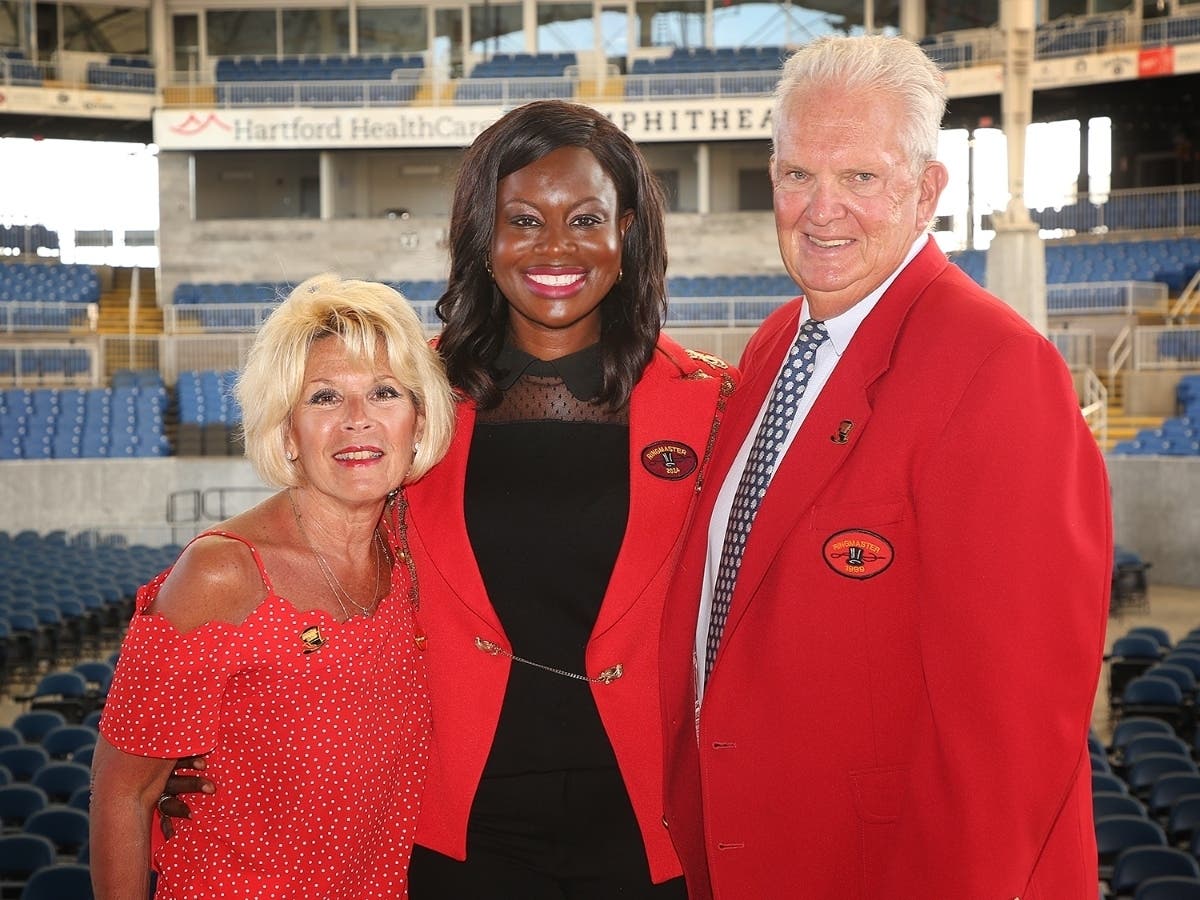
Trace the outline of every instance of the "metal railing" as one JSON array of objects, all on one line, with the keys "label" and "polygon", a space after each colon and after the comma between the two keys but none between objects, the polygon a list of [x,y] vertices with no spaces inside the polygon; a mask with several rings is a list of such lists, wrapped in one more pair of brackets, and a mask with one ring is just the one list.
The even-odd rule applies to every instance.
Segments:
[{"label": "metal railing", "polygon": [[[167,105],[232,107],[383,107],[416,105],[425,106],[515,106],[537,99],[570,99],[596,93],[596,79],[582,79],[577,75],[550,77],[466,78],[449,81],[421,80],[420,76],[407,72],[387,80],[215,82],[207,85],[191,84],[172,86],[166,99]],[[755,72],[744,71],[626,75],[605,78],[605,90],[612,90],[613,99],[636,101],[681,97],[711,99],[769,94],[778,79],[778,69]]]},{"label": "metal railing", "polygon": [[240,334],[178,335],[161,338],[162,344],[161,362],[158,367],[166,384],[175,384],[178,380],[179,373],[188,370],[224,370],[239,369],[243,366],[254,337],[252,331]]},{"label": "metal railing", "polygon": [[1135,42],[1138,20],[1136,16],[1123,13],[1100,15],[1063,17],[1038,26],[1035,38],[1035,57],[1040,58],[1087,55],[1123,47]]},{"label": "metal railing", "polygon": [[44,301],[34,302],[11,301],[0,303],[0,333],[78,331],[89,332],[94,329],[99,308],[94,304]]},{"label": "metal railing", "polygon": [[1132,314],[1138,311],[1164,311],[1168,295],[1167,285],[1157,282],[1122,281],[1118,282],[1084,282],[1069,284],[1047,284],[1047,315],[1090,314]]},{"label": "metal railing", "polygon": [[1198,268],[1167,313],[1167,322],[1173,324],[1184,324],[1189,316],[1195,313],[1200,305],[1200,268]]},{"label": "metal railing", "polygon": [[1200,369],[1200,326],[1167,325],[1163,326],[1138,326],[1133,331],[1133,350],[1134,368],[1139,371],[1154,370]]},{"label": "metal railing", "polygon": [[93,338],[82,342],[59,341],[0,343],[0,386],[8,387],[61,386],[89,387],[100,385],[103,366],[100,348]]},{"label": "metal railing", "polygon": [[1095,331],[1083,329],[1057,329],[1048,331],[1047,337],[1055,346],[1062,355],[1069,368],[1073,370],[1091,369],[1094,364],[1095,342]]},{"label": "metal railing", "polygon": [[175,491],[168,495],[166,505],[166,523],[170,530],[173,542],[182,544],[213,523],[222,521],[242,512],[271,495],[275,489],[267,487],[215,487],[202,490],[196,489]]},{"label": "metal railing", "polygon": [[704,327],[717,328],[757,327],[774,310],[792,299],[793,295],[777,297],[726,297],[704,298],[681,297],[669,299],[666,323],[667,327],[684,328]]},{"label": "metal railing", "polygon": [[[165,334],[174,335],[254,332],[276,307],[278,303],[199,303],[172,305],[163,307],[164,328]],[[441,324],[435,312],[435,301],[417,301],[409,300],[426,330],[440,330]]]},{"label": "metal railing", "polygon": [[1107,352],[1107,388],[1112,393],[1116,392],[1121,373],[1132,357],[1133,349],[1133,325],[1126,325],[1118,333],[1112,342]]},{"label": "metal railing", "polygon": [[1158,229],[1184,230],[1200,228],[1200,185],[1191,184],[1179,186],[1116,190],[1103,195],[1080,194],[1061,206],[1031,210],[1031,216],[1041,229],[1051,232],[1107,234],[1116,231]]},{"label": "metal railing", "polygon": [[1108,439],[1108,391],[1093,369],[1089,367],[1083,371],[1083,405],[1081,411],[1092,432],[1102,447],[1107,447]]}]

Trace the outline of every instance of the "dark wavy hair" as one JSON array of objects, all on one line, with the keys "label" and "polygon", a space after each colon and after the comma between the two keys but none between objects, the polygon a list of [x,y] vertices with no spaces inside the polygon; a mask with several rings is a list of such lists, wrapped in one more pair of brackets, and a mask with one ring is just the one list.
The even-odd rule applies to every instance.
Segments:
[{"label": "dark wavy hair", "polygon": [[437,312],[444,325],[438,345],[452,384],[484,408],[496,405],[501,395],[492,365],[503,344],[508,325],[508,303],[487,271],[495,222],[497,187],[500,180],[564,146],[589,149],[616,187],[619,213],[632,209],[634,216],[624,235],[621,260],[622,275],[600,304],[603,386],[597,401],[615,410],[625,406],[653,351],[666,314],[666,253],[663,193],[634,142],[608,119],[590,107],[559,100],[535,101],[513,110],[482,132],[467,150],[456,182],[449,230],[450,270],[447,289],[436,305]]}]

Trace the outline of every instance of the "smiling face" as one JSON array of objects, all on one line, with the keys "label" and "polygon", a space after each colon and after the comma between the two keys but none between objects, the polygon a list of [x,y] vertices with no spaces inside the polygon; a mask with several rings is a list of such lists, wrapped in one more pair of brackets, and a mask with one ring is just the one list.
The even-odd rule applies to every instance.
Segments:
[{"label": "smiling face", "polygon": [[330,336],[314,340],[307,358],[300,398],[291,413],[285,445],[289,455],[298,456],[296,464],[307,487],[351,504],[379,502],[405,479],[413,459],[413,441],[419,438],[424,423],[411,394],[393,375],[381,341],[374,362],[365,366],[351,361],[340,337]]},{"label": "smiling face", "polygon": [[910,247],[935,214],[938,199],[948,177],[943,164],[930,161],[916,172],[901,139],[903,112],[898,99],[875,91],[844,92],[824,86],[797,91],[785,104],[783,120],[778,122],[772,168],[777,236],[785,267],[807,296],[814,318],[824,320],[842,313],[872,292],[899,266]]},{"label": "smiling face", "polygon": [[615,185],[591,152],[581,147],[563,147],[504,177],[498,184],[491,261],[495,283],[508,302],[510,330],[517,347],[545,359],[565,355],[594,343],[600,336],[600,305],[620,275],[622,239],[634,213],[620,210]]}]

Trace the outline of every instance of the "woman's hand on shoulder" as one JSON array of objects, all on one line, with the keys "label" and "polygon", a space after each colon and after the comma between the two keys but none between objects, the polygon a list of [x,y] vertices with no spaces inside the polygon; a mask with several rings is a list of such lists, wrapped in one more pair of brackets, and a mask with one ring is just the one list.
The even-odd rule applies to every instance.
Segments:
[{"label": "woman's hand on shoulder", "polygon": [[163,616],[180,632],[186,633],[210,622],[219,621],[238,625],[257,608],[266,595],[266,588],[254,558],[246,545],[237,540],[216,535],[208,535],[196,540],[185,549],[164,582],[150,610]]}]

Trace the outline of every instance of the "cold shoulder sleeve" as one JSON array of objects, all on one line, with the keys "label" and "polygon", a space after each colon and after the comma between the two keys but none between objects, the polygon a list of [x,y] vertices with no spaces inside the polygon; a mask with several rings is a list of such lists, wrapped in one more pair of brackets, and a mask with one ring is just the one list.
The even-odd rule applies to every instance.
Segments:
[{"label": "cold shoulder sleeve", "polygon": [[115,747],[131,754],[160,758],[172,758],[205,753],[216,745],[223,698],[228,683],[235,674],[251,664],[251,647],[238,626],[216,621],[182,635],[166,618],[148,611],[168,572],[164,572],[139,590],[134,615],[120,651],[115,674],[101,720],[100,731]]}]

